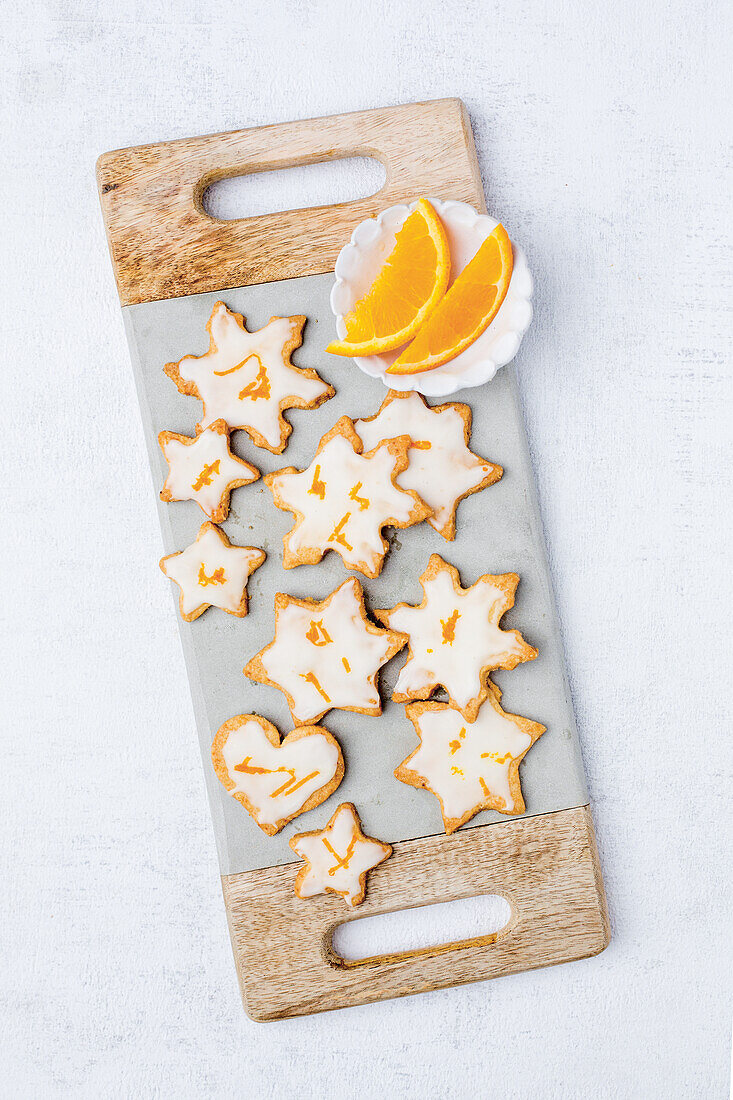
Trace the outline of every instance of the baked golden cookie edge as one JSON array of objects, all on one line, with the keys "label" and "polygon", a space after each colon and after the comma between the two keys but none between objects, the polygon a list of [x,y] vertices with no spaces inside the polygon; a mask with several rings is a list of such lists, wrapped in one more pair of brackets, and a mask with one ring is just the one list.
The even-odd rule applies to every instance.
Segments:
[{"label": "baked golden cookie edge", "polygon": [[479,693],[463,705],[454,698],[448,685],[437,679],[408,691],[398,690],[399,681],[415,656],[412,641],[412,635],[408,633],[408,654],[395,686],[392,697],[393,701],[406,704],[414,701],[430,699],[441,687],[445,689],[452,707],[460,711],[469,722],[474,721],[484,701],[496,686],[488,678],[492,671],[513,669],[520,663],[535,659],[538,654],[537,649],[526,642],[518,629],[504,630],[498,626],[504,614],[514,606],[516,590],[521,577],[515,573],[481,575],[473,585],[463,589],[458,570],[437,553],[433,553],[430,557],[426,568],[419,578],[423,593],[423,600],[417,605],[402,602],[386,609],[375,609],[371,614],[385,626],[395,629],[390,623],[391,616],[403,609],[414,611],[427,611],[429,601],[425,585],[442,573],[446,573],[450,579],[456,596],[460,598],[477,590],[478,586],[484,582],[492,584],[503,592],[503,598],[494,615],[488,618],[488,622],[514,643],[516,647],[514,652],[508,651],[498,660],[494,659],[482,665],[478,673],[480,684]]},{"label": "baked golden cookie edge", "polygon": [[[381,697],[377,681],[381,668],[404,647],[407,641],[407,636],[388,628],[378,626],[371,622],[366,611],[363,588],[357,577],[349,577],[322,600],[294,597],[282,592],[277,593],[274,600],[275,614],[275,634],[271,642],[251,658],[243,670],[243,674],[252,680],[275,688],[285,695],[295,726],[318,721],[332,709],[346,710],[370,716],[379,716],[382,712]],[[277,646],[281,624],[281,613],[292,606],[306,611],[312,620],[323,619],[333,600],[349,589],[353,595],[356,609],[366,635],[382,638],[386,641],[385,655],[379,659],[371,673],[366,674],[363,678],[372,689],[376,702],[371,706],[347,705],[326,701],[322,684],[313,685],[326,705],[316,713],[309,713],[306,719],[298,716],[299,707],[293,695],[282,681],[273,679],[264,664],[265,655]],[[351,658],[350,654],[338,654],[343,662]],[[301,639],[292,639],[294,644]],[[298,673],[304,678],[307,674]],[[319,670],[311,669],[315,674]],[[352,671],[349,666],[347,673]]]},{"label": "baked golden cookie edge", "polygon": [[[345,772],[343,755],[339,742],[324,726],[306,725],[297,727],[282,738],[276,727],[266,719],[256,714],[241,714],[227,720],[218,730],[211,747],[212,764],[217,777],[229,794],[241,804],[262,831],[272,837],[295,818],[325,802],[341,783]],[[248,722],[253,722],[259,725],[272,747],[279,750],[286,749],[304,738],[318,736],[334,747],[337,753],[337,765],[333,778],[313,792],[295,812],[282,816],[273,824],[260,822],[258,818],[259,810],[244,791],[237,790],[223,756],[223,749],[230,735]]]},{"label": "baked golden cookie edge", "polygon": [[182,377],[180,367],[185,362],[199,362],[213,356],[219,349],[212,330],[219,309],[224,310],[227,317],[235,322],[241,332],[250,337],[262,332],[275,322],[285,320],[291,322],[292,333],[281,345],[283,365],[303,378],[319,383],[323,388],[322,392],[309,400],[293,394],[284,394],[277,403],[277,412],[280,436],[278,445],[268,441],[261,431],[251,424],[229,422],[231,430],[243,430],[249,435],[255,445],[276,454],[283,453],[293,428],[283,414],[288,408],[315,409],[335,395],[336,389],[322,380],[316,369],[297,366],[290,361],[291,354],[303,343],[303,329],[307,319],[306,315],[293,315],[286,318],[274,315],[263,328],[250,333],[246,326],[246,318],[241,314],[229,309],[223,301],[216,301],[205,327],[209,335],[209,348],[202,356],[186,355],[177,361],[166,363],[163,369],[181,393],[201,400],[204,407],[201,420],[197,426],[197,431],[206,427],[207,415],[206,401],[196,382]]},{"label": "baked golden cookie edge", "polygon": [[[459,402],[444,402],[438,405],[429,406],[423,395],[415,391],[401,391],[389,390],[376,413],[369,417],[361,417],[354,421],[355,427],[358,435],[360,425],[369,425],[379,420],[380,416],[395,402],[420,402],[425,410],[435,414],[438,419],[441,413],[452,410],[463,420],[463,443],[468,454],[477,460],[477,464],[488,467],[487,473],[479,482],[452,497],[452,504],[449,518],[442,525],[437,518],[437,512],[425,520],[447,541],[454,541],[456,533],[456,518],[458,506],[462,500],[498,482],[503,476],[503,467],[498,464],[482,458],[470,450],[470,441],[472,429],[472,411],[469,405]],[[422,439],[415,439],[411,436],[411,448],[421,445]],[[408,448],[408,465],[404,473],[410,473],[410,448]]]}]

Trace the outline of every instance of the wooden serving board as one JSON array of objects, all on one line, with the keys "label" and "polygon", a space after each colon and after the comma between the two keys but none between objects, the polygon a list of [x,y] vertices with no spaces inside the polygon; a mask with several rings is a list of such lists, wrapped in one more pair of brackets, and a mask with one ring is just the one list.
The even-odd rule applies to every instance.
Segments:
[{"label": "wooden serving board", "polygon": [[[295,897],[293,886],[299,863],[282,861],[221,877],[240,985],[247,1011],[257,1021],[299,1015],[447,986],[590,956],[605,948],[610,930],[589,807],[569,801],[559,810],[462,829],[452,836],[427,835],[394,843],[394,855],[370,877],[366,902],[353,912],[338,898],[327,894],[305,903]],[[120,300],[128,315],[146,304],[328,273],[356,225],[391,204],[427,195],[463,200],[484,211],[484,197],[468,118],[461,101],[452,99],[303,121],[104,153],[97,166],[100,196]],[[221,178],[350,156],[373,156],[384,163],[388,179],[379,194],[358,201],[224,222],[211,219],[202,208],[205,187]],[[487,893],[502,894],[511,905],[511,922],[497,935],[349,963],[337,956],[331,945],[332,930],[343,921]],[[154,446],[153,427],[141,392],[148,446]],[[277,465],[292,463],[288,452]]]}]

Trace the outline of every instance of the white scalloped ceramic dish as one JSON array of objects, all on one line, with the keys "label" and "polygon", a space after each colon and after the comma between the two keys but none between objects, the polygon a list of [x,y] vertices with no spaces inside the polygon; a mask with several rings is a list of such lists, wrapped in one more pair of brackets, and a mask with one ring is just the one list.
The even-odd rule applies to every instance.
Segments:
[{"label": "white scalloped ceramic dish", "polygon": [[[401,391],[415,390],[427,396],[446,396],[461,389],[480,385],[492,379],[498,368],[507,364],[514,358],[532,318],[533,281],[523,251],[514,245],[514,266],[506,297],[493,321],[477,340],[456,358],[433,370],[412,375],[390,376],[385,373],[401,349],[378,356],[356,357],[352,360],[368,375],[380,378],[390,388]],[[394,245],[396,234],[417,203],[395,205],[385,210],[375,219],[364,220],[354,231],[350,241],[340,252],[335,267],[336,280],[329,299],[336,318],[336,330],[341,339],[346,333],[343,318],[370,287]],[[451,253],[451,281],[460,273],[498,223],[487,215],[481,215],[470,205],[459,201],[430,198],[446,229]]]}]

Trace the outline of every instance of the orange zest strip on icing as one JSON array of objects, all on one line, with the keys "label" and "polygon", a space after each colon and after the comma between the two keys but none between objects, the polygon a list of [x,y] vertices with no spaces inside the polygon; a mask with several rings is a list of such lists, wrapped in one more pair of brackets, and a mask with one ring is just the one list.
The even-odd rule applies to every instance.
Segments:
[{"label": "orange zest strip on icing", "polygon": [[277,789],[273,791],[271,797],[276,797],[281,794],[287,792],[288,795],[292,794],[310,780],[319,774],[318,770],[312,772],[307,776],[296,782],[294,772],[290,769],[284,769],[291,773],[289,779]]},{"label": "orange zest strip on icing", "polygon": [[326,629],[323,626],[322,620],[312,620],[309,629],[305,635],[306,639],[316,646],[322,647],[333,642],[333,640]]},{"label": "orange zest strip on icing", "polygon": [[[479,775],[479,781],[481,784],[481,789],[489,800],[491,797],[491,792],[484,782],[482,775]],[[499,794],[495,794],[494,797],[496,801],[496,810],[503,810],[506,803],[504,799],[500,798]]]},{"label": "orange zest strip on icing", "polygon": [[430,450],[432,446],[431,442],[426,440],[417,440],[411,442],[410,447],[415,449],[422,450]]},{"label": "orange zest strip on icing", "polygon": [[305,674],[301,673],[299,676],[316,688],[318,692],[326,702],[331,703],[331,700],[321,686],[315,674],[311,671]]},{"label": "orange zest strip on icing", "polygon": [[308,493],[318,496],[322,501],[325,497],[326,484],[320,479],[320,465],[316,465],[314,471],[313,481]]},{"label": "orange zest strip on icing", "polygon": [[442,638],[443,644],[452,644],[455,639],[455,629],[457,621],[459,617],[459,612],[456,608],[447,620],[440,620],[442,628]]},{"label": "orange zest strip on icing", "polygon": [[[479,782],[483,791],[484,795],[488,798],[492,797],[491,793],[484,780],[483,777],[479,777]],[[497,804],[496,808],[500,810],[506,806],[505,800],[499,796],[494,796]]]},{"label": "orange zest strip on icing", "polygon": [[326,838],[322,838],[322,842],[329,852],[333,855],[337,862],[335,866],[329,869],[329,876],[333,876],[339,868],[348,869],[349,862],[354,853],[357,837],[352,835],[345,856],[341,857]]},{"label": "orange zest strip on icing", "polygon": [[347,512],[337,524],[329,537],[328,541],[333,541],[339,543],[350,551],[354,549],[347,541],[343,533],[343,528],[350,518],[352,512]]},{"label": "orange zest strip on icing", "polygon": [[312,772],[308,775],[293,785],[288,792],[288,794],[291,794],[312,779],[318,776],[319,774],[318,770]]},{"label": "orange zest strip on icing", "polygon": [[243,361],[245,363],[251,358],[256,359],[259,365],[258,371],[256,377],[249,382],[240,392],[238,396],[240,400],[247,398],[254,401],[260,399],[269,399],[271,392],[270,384],[265,367],[260,358],[257,354],[254,353]]},{"label": "orange zest strip on icing", "polygon": [[288,778],[280,787],[273,791],[270,797],[276,797],[285,792],[291,794],[320,773],[316,770],[301,780],[296,781],[295,770],[281,766],[275,769],[266,768],[250,764],[251,757],[247,756],[240,764],[234,766],[234,771],[255,775],[279,774],[280,773],[287,774]]},{"label": "orange zest strip on icing", "polygon": [[350,673],[351,671],[350,665],[346,657],[342,657],[342,663],[347,673]]},{"label": "orange zest strip on icing", "polygon": [[251,354],[231,368],[221,371],[213,371],[213,375],[221,377],[227,376],[239,370],[254,356],[260,363],[259,356],[252,352]]},{"label": "orange zest strip on icing", "polygon": [[250,765],[251,757],[247,756],[240,764],[234,766],[234,771],[250,774],[270,774],[271,770],[266,768]]},{"label": "orange zest strip on icing", "polygon": [[359,504],[360,509],[364,510],[369,507],[370,503],[368,498],[358,496],[358,493],[362,486],[362,482],[358,482],[350,491],[348,495],[350,499]]},{"label": "orange zest strip on icing", "polygon": [[464,726],[459,732],[458,738],[448,743],[451,751],[451,755],[458,751],[461,746],[460,742],[464,739],[466,735],[466,730]]},{"label": "orange zest strip on icing", "polygon": [[457,767],[455,766],[451,768],[451,772],[453,775],[457,775],[463,777],[464,775],[464,771]]},{"label": "orange zest strip on icing", "polygon": [[220,377],[227,376],[243,368],[250,359],[255,358],[259,366],[257,376],[239,393],[238,398],[249,397],[255,400],[259,397],[270,398],[270,387],[265,368],[258,354],[252,353],[233,367],[223,371],[213,371],[214,375]]},{"label": "orange zest strip on icing", "polygon": [[223,567],[218,568],[209,576],[207,576],[203,561],[200,565],[198,576],[198,586],[205,587],[212,584],[223,584],[227,581]]},{"label": "orange zest strip on icing", "polygon": [[213,475],[218,475],[220,471],[220,460],[216,459],[213,463],[207,464],[192,484],[193,491],[199,491],[205,485],[212,485]]},{"label": "orange zest strip on icing", "polygon": [[480,758],[487,758],[499,764],[505,764],[507,761],[512,759],[511,753],[507,752],[501,756],[495,753],[482,753]]}]

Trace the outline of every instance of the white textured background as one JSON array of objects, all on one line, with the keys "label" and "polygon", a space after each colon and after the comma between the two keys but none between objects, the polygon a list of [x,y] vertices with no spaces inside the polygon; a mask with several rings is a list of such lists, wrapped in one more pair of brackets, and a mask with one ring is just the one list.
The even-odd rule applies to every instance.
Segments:
[{"label": "white textured background", "polygon": [[[185,3],[181,0],[3,4],[2,19],[2,431],[2,752],[0,934],[0,1095],[11,1097],[488,1097],[720,1097],[726,1091],[730,952],[726,883],[731,833],[724,814],[730,779],[731,413],[725,135],[731,98],[727,5],[709,0],[445,2]],[[415,998],[282,1024],[252,1025],[240,1009],[188,694],[169,590],[157,568],[160,540],[125,341],[92,175],[99,152],[124,145],[443,95],[462,95],[471,111],[490,208],[525,248],[537,278],[537,315],[518,364],[613,921],[613,944],[597,959]]]}]

